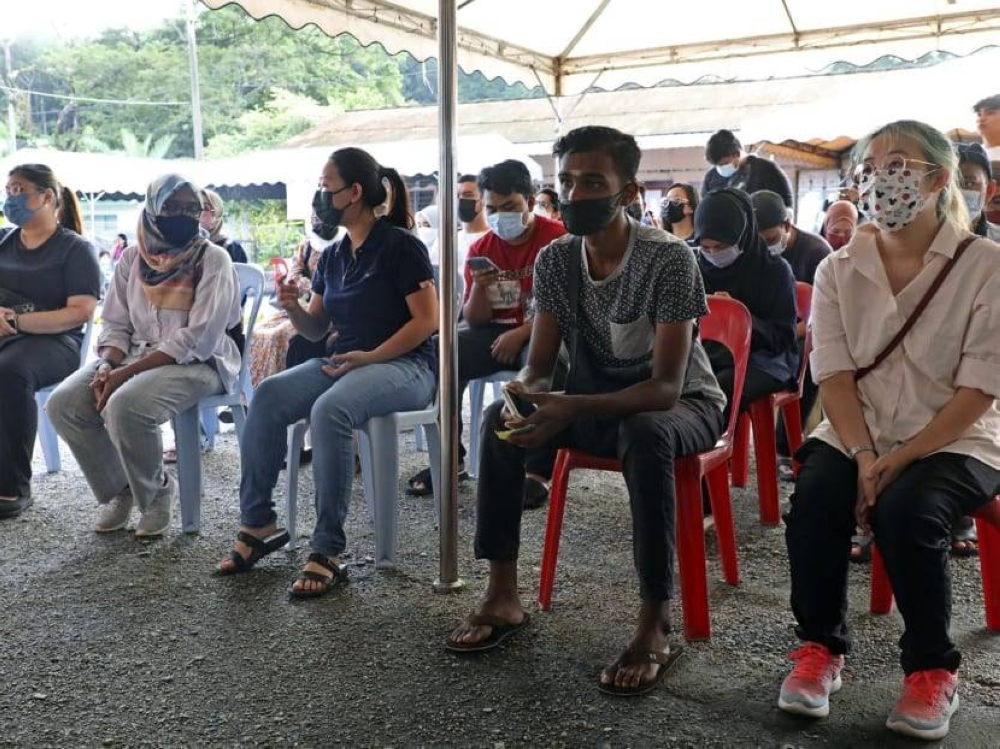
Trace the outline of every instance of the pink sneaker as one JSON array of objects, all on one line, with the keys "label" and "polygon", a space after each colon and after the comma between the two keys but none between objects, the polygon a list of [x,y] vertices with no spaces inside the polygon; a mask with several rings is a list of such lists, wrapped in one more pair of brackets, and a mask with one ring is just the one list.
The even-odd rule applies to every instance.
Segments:
[{"label": "pink sneaker", "polygon": [[829,695],[838,692],[842,685],[840,672],[844,664],[844,655],[833,656],[826,647],[814,642],[808,642],[789,656],[795,663],[795,667],[783,682],[779,696],[778,705],[783,711],[813,717],[826,717],[829,713]]},{"label": "pink sneaker", "polygon": [[957,691],[958,675],[945,669],[915,671],[904,679],[903,692],[887,720],[886,727],[900,734],[927,740],[938,740],[948,735],[951,715],[959,708],[959,699]]}]

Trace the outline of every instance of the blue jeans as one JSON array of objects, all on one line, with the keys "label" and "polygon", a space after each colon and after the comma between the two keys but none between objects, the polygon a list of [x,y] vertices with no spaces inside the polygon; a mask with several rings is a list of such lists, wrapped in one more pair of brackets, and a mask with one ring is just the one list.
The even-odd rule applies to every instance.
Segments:
[{"label": "blue jeans", "polygon": [[344,527],[354,474],[352,434],[355,429],[373,417],[426,408],[433,400],[437,381],[428,361],[417,357],[403,357],[389,362],[366,365],[335,379],[321,371],[326,359],[314,359],[264,380],[255,391],[248,414],[241,446],[241,478],[240,491],[241,523],[252,528],[265,527],[276,520],[272,495],[285,456],[287,427],[301,419],[309,418],[312,439],[317,521],[311,544],[312,550],[331,557],[340,555],[346,547]]}]

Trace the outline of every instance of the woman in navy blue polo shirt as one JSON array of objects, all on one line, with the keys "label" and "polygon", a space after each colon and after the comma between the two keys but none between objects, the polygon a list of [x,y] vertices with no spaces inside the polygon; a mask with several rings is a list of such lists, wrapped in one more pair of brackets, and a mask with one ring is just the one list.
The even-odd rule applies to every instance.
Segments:
[{"label": "woman in navy blue polo shirt", "polygon": [[[313,294],[307,308],[299,303],[300,290],[294,279],[279,282],[279,302],[300,334],[312,340],[324,339],[333,323],[338,332],[330,358],[317,358],[264,380],[256,391],[248,414],[241,446],[242,473],[240,489],[241,527],[232,553],[216,567],[220,575],[248,571],[258,559],[287,543],[288,533],[277,528],[272,495],[284,458],[287,426],[307,417],[311,420],[317,516],[308,562],[289,592],[294,598],[323,595],[345,579],[339,562],[346,545],[344,526],[354,473],[352,435],[355,428],[375,416],[424,408],[433,400],[435,388],[434,355],[430,338],[437,330],[438,306],[427,249],[409,230],[413,227],[404,185],[396,172],[383,168],[364,150],[347,148],[334,152],[325,166],[314,202],[315,213],[329,230],[343,225],[347,234],[324,253],[313,279]],[[387,186],[394,198],[388,214],[378,219],[374,209],[388,201]]]}]

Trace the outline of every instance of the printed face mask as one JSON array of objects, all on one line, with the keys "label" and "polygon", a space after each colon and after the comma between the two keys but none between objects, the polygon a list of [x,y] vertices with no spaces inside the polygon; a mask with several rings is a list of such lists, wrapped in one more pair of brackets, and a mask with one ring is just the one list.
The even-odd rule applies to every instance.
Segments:
[{"label": "printed face mask", "polygon": [[898,231],[911,223],[919,214],[926,202],[926,198],[920,191],[921,180],[927,175],[925,171],[906,168],[888,168],[876,170],[872,173],[869,183],[860,190],[860,211],[880,230],[891,232]]},{"label": "printed face mask", "polygon": [[734,245],[712,252],[706,251],[703,247],[700,251],[702,256],[708,262],[718,268],[725,268],[731,266],[739,257],[743,253],[738,246]]},{"label": "printed face mask", "polygon": [[522,212],[500,212],[487,215],[487,221],[492,231],[503,240],[508,241],[516,239],[522,235],[526,228]]}]

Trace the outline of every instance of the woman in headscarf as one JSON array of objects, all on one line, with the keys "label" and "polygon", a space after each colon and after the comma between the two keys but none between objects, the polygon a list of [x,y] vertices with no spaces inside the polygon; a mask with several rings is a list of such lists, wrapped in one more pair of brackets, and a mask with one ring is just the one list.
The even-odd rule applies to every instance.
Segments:
[{"label": "woman in headscarf", "polygon": [[[707,194],[696,208],[694,219],[694,238],[699,247],[699,265],[707,293],[734,298],[744,304],[751,314],[753,326],[750,355],[742,395],[741,410],[763,395],[791,388],[797,375],[799,356],[796,335],[796,306],[795,283],[791,268],[781,257],[771,255],[759,235],[753,208],[748,195],[737,188],[726,188]],[[724,347],[708,343],[706,347],[718,381],[729,399],[733,393],[734,369],[732,358]]]},{"label": "woman in headscarf", "polygon": [[225,208],[224,203],[220,195],[211,189],[203,189],[201,193],[202,203],[202,210],[199,221],[201,228],[208,232],[208,239],[214,244],[226,250],[233,262],[248,263],[248,257],[241,244],[227,236],[223,231]]},{"label": "woman in headscarf", "polygon": [[846,200],[838,200],[830,205],[824,219],[821,234],[829,243],[833,249],[837,250],[849,243],[857,229],[859,218],[858,210],[854,204]]},{"label": "woman in headscarf", "polygon": [[103,327],[96,345],[100,359],[85,366],[59,386],[49,400],[48,413],[57,432],[70,447],[100,506],[95,531],[105,534],[126,527],[134,503],[142,514],[135,532],[138,537],[159,536],[168,529],[177,482],[164,470],[160,425],[205,397],[234,389],[241,361],[236,346],[226,332],[240,317],[239,289],[231,260],[225,251],[209,242],[199,223],[202,206],[198,188],[182,176],[169,174],[149,185],[138,228],[136,245],[127,249],[118,263],[103,310]]},{"label": "woman in headscarf", "polygon": [[439,210],[437,205],[429,205],[415,214],[415,227],[417,235],[427,248],[430,261],[435,266],[439,265],[438,236],[440,223],[439,218]]}]

